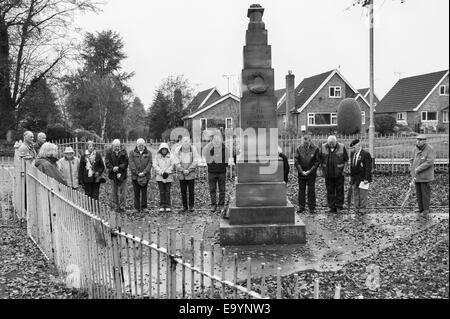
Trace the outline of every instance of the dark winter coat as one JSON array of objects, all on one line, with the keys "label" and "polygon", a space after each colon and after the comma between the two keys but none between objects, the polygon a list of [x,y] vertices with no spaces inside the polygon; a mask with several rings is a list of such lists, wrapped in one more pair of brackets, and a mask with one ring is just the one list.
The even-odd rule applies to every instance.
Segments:
[{"label": "dark winter coat", "polygon": [[[298,171],[298,177],[302,179],[306,179],[311,176],[315,178],[317,169],[320,163],[319,154],[319,149],[311,143],[308,147],[301,145],[297,148],[295,156],[295,166]],[[306,176],[302,175],[302,173],[310,170],[310,173]]]},{"label": "dark winter coat", "polygon": [[[121,149],[117,156],[115,152],[110,148],[106,154],[105,161],[106,167],[108,170],[108,175],[109,179],[114,181],[120,184],[127,179],[127,175],[129,160],[127,153],[125,149]],[[119,168],[117,172],[113,172],[113,168],[117,166]]]},{"label": "dark winter coat", "polygon": [[[215,174],[225,173],[228,165],[228,149],[223,143],[221,144],[222,148],[221,154],[220,154],[216,156],[215,157],[214,149],[214,145],[210,142],[205,148],[205,158],[208,168],[208,173],[217,173]],[[217,157],[221,156],[221,158],[217,158]]]},{"label": "dark winter coat", "polygon": [[47,157],[43,158],[39,158],[35,161],[35,165],[40,171],[59,182],[59,183],[63,184],[67,186],[67,184],[63,176],[59,170],[57,166],[57,160],[59,159],[52,157]]},{"label": "dark winter coat", "polygon": [[79,174],[79,183],[82,185],[90,183],[95,183],[96,181],[96,174],[99,178],[102,175],[105,169],[105,165],[101,156],[99,152],[96,151],[94,163],[92,167],[94,173],[92,177],[88,177],[88,172],[86,169],[86,161],[90,159],[88,159],[88,155],[84,154],[82,155],[80,159]]},{"label": "dark winter coat", "polygon": [[357,152],[351,153],[350,176],[351,174],[351,184],[359,185],[363,181],[365,180],[372,183],[372,159],[370,153],[362,149],[356,161],[356,166],[354,162],[354,158],[357,154]]},{"label": "dark winter coat", "polygon": [[132,151],[130,152],[129,157],[129,164],[131,175],[132,180],[138,180],[138,174],[142,172],[144,173],[148,181],[151,177],[151,170],[153,162],[152,159],[152,155],[146,147],[144,147],[143,154],[140,153],[137,147]]},{"label": "dark winter coat", "polygon": [[323,143],[320,151],[319,156],[322,167],[323,173],[325,178],[336,178],[340,177],[344,175],[344,169],[345,165],[349,160],[347,151],[343,143],[337,143],[335,148],[333,152],[331,150],[328,143]]},{"label": "dark winter coat", "polygon": [[285,183],[288,183],[288,178],[290,169],[288,159],[286,155],[282,153],[279,153],[279,157],[283,160],[283,175]]}]

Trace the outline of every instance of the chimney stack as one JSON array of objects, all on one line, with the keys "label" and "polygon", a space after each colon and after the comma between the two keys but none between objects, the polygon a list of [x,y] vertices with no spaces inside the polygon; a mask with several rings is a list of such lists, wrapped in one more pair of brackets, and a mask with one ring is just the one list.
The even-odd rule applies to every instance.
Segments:
[{"label": "chimney stack", "polygon": [[295,75],[291,72],[293,71],[289,70],[287,75],[286,76],[286,118],[285,129],[286,129],[291,126],[291,117],[290,110],[295,107]]}]

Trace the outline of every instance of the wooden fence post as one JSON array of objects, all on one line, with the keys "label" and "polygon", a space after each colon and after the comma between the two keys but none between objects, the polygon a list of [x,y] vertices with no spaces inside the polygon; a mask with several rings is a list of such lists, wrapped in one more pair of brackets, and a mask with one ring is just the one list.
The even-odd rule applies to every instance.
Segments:
[{"label": "wooden fence post", "polygon": [[169,272],[167,275],[167,279],[169,283],[168,288],[169,286],[169,290],[167,293],[169,298],[172,299],[176,299],[176,263],[174,259],[175,257],[176,249],[175,228],[171,227],[167,229],[169,233],[168,239],[168,243],[169,263],[170,263],[169,268]]},{"label": "wooden fence post", "polygon": [[118,299],[122,299],[121,275],[121,269],[119,261],[120,256],[119,251],[118,235],[113,231],[111,229],[111,237],[113,253],[113,270],[115,285],[116,298]]}]

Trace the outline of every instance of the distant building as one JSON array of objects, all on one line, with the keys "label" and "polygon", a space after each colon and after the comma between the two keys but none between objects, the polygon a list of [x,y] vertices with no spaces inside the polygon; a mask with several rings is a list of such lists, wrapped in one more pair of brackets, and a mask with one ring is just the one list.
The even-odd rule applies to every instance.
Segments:
[{"label": "distant building", "polygon": [[[336,69],[306,78],[296,87],[291,83],[285,87],[295,87],[293,94],[289,92],[285,92],[280,98],[277,103],[277,121],[278,129],[282,130],[288,126],[292,128],[298,133],[305,131],[313,133],[325,133],[337,128],[337,113],[338,107],[341,101],[346,98],[354,98],[360,105],[362,120],[362,132],[366,132],[369,128],[370,116],[370,107],[366,98],[348,82],[338,70]],[[292,106],[289,110],[289,123],[286,122],[286,107],[287,95],[291,100],[287,103]],[[290,79],[286,81],[294,81],[293,75]]]},{"label": "distant building", "polygon": [[230,93],[223,95],[222,96],[216,88],[211,88],[211,89],[203,91],[197,94],[187,108],[190,110],[189,114],[184,117],[183,116],[184,126],[192,132],[193,127],[202,131],[212,128],[224,129],[229,128],[234,128],[239,126],[239,108],[240,98]]},{"label": "distant building", "polygon": [[396,83],[376,107],[376,114],[388,114],[394,117],[398,124],[406,125],[418,132],[430,132],[437,131],[439,125],[448,133],[449,125],[449,119],[448,115],[449,109],[449,70],[445,70],[437,72],[429,73],[401,79]]}]

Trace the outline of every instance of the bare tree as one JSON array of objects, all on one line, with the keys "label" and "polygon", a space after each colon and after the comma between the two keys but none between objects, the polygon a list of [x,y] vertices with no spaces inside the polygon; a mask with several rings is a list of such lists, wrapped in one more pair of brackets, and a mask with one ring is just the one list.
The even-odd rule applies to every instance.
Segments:
[{"label": "bare tree", "polygon": [[58,66],[70,55],[75,46],[75,40],[68,36],[74,28],[73,18],[76,13],[88,11],[98,11],[99,2],[92,0],[0,0],[0,136],[4,135],[6,131],[13,129],[17,126],[16,114],[21,102],[31,88],[30,84],[32,79],[39,79],[45,77],[49,77],[56,71]]}]

